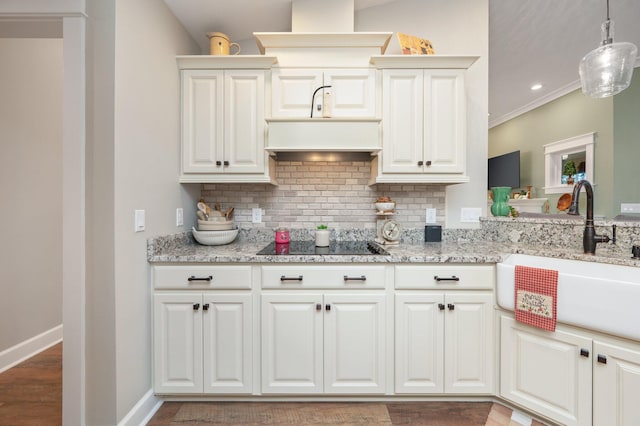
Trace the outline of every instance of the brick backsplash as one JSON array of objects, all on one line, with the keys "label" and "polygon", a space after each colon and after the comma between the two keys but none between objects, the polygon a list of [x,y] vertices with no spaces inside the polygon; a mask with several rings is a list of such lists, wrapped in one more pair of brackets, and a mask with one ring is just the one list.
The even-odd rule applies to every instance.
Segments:
[{"label": "brick backsplash", "polygon": [[[237,225],[243,228],[259,227],[275,228],[280,226],[315,229],[316,225],[322,223],[333,229],[375,229],[376,216],[373,202],[380,196],[388,196],[397,203],[395,218],[406,228],[420,228],[424,226],[425,208],[436,208],[438,223],[443,223],[445,215],[445,186],[424,184],[388,184],[368,185],[372,163],[363,161],[323,162],[276,161],[276,176],[279,186],[267,184],[202,184],[201,197],[212,206],[217,202],[223,209],[234,206],[234,219]],[[262,224],[253,224],[251,220],[251,210],[255,207],[263,208]]]}]

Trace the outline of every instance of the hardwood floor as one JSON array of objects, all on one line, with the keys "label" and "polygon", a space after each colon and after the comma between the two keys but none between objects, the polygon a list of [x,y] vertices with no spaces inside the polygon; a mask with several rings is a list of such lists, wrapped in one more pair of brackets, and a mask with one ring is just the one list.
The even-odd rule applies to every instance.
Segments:
[{"label": "hardwood floor", "polygon": [[[511,410],[501,405],[488,402],[413,402],[379,403],[282,403],[241,402],[199,403],[165,402],[146,426],[244,425],[296,425],[300,426],[317,425],[355,425],[364,424],[371,425],[460,426],[516,426],[520,425],[511,420]],[[377,417],[373,419],[368,415],[363,419],[356,417],[346,422],[340,422],[340,416],[333,415],[333,411],[343,411],[345,406],[354,406],[361,404],[368,404],[365,413],[374,413]],[[305,407],[304,417],[300,416],[301,407]],[[543,426],[539,422],[533,421],[532,426]],[[286,415],[282,415],[282,410],[287,411]],[[375,411],[371,406],[378,406]]]},{"label": "hardwood floor", "polygon": [[0,374],[0,425],[15,426],[53,426],[62,424],[62,342]]},{"label": "hardwood floor", "polygon": [[484,426],[488,418],[492,403],[488,402],[480,403],[437,402],[415,403],[292,403],[245,402],[201,403],[186,403],[168,402],[163,405],[147,426],[226,425],[296,425],[300,426],[317,425],[393,425]]},{"label": "hardwood floor", "polygon": [[[232,425],[259,425],[264,424],[279,425],[294,424],[299,426],[323,424],[336,424],[460,426],[517,426],[511,419],[511,410],[498,404],[487,402],[472,403],[468,402],[407,402],[385,403],[282,403],[248,402],[201,403],[165,402],[147,426],[188,426],[221,424]],[[0,374],[0,426],[54,426],[62,424],[62,342]],[[543,425],[534,420],[533,425]]]}]

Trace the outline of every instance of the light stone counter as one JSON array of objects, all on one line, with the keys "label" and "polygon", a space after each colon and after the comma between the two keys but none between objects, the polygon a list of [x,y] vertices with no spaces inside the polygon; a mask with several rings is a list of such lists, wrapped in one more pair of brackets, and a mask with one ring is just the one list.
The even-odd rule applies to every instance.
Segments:
[{"label": "light stone counter", "polygon": [[509,254],[516,253],[555,258],[568,259],[640,267],[640,260],[634,260],[624,251],[611,248],[605,249],[600,245],[596,256],[584,255],[579,247],[560,247],[542,243],[501,241],[494,241],[487,237],[470,240],[468,233],[457,241],[447,241],[440,243],[429,243],[409,242],[385,248],[390,254],[384,255],[256,255],[269,241],[241,240],[222,246],[204,246],[194,242],[190,232],[151,239],[148,243],[148,262],[153,263],[338,263],[499,263]]},{"label": "light stone counter", "polygon": [[254,263],[441,263],[445,262],[466,263],[495,263],[501,261],[503,252],[513,252],[503,244],[498,244],[482,242],[476,243],[440,243],[406,244],[385,248],[391,255],[256,255],[256,253],[266,246],[268,242],[260,242],[240,241],[221,246],[202,246],[192,241],[189,234],[179,234],[159,240],[149,242],[148,262],[155,263],[223,263],[227,262]]}]

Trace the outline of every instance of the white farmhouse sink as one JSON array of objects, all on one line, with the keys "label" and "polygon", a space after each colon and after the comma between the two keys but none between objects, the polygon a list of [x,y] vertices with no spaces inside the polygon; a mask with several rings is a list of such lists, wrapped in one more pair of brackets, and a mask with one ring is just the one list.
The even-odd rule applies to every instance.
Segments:
[{"label": "white farmhouse sink", "polygon": [[582,327],[633,339],[640,340],[640,268],[581,261],[550,258],[518,254],[512,254],[503,262],[497,264],[497,301],[499,306],[506,310],[514,311],[514,279],[515,265],[558,270],[557,318],[558,322]]}]

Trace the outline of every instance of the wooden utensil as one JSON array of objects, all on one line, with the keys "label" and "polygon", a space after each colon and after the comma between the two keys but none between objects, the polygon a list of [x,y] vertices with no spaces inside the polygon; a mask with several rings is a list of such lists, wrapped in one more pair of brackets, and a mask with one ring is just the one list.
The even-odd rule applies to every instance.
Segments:
[{"label": "wooden utensil", "polygon": [[225,215],[225,216],[227,220],[231,220],[233,215],[234,207],[230,207],[230,208],[226,210]]}]

